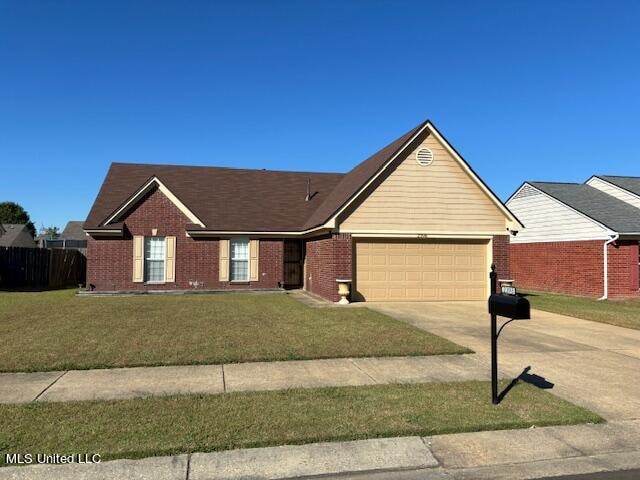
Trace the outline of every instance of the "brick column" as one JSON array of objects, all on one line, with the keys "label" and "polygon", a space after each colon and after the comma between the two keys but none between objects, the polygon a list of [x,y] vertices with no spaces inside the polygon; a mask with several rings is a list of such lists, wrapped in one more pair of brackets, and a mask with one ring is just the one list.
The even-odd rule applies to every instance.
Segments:
[{"label": "brick column", "polygon": [[337,301],[341,298],[338,294],[337,278],[352,278],[352,242],[350,234],[334,234],[327,236],[308,240],[306,244],[307,279],[306,284],[309,291],[332,301]]},{"label": "brick column", "polygon": [[[497,235],[493,237],[492,247],[492,262],[496,265],[497,279],[506,279],[511,278],[510,253],[510,235]],[[497,287],[499,291],[500,286],[498,281]]]}]

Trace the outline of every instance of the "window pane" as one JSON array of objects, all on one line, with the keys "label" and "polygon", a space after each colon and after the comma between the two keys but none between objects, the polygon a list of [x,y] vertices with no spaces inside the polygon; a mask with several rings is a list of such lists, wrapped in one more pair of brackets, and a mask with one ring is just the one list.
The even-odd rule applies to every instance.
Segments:
[{"label": "window pane", "polygon": [[165,237],[145,237],[145,258],[152,260],[164,260],[165,256]]},{"label": "window pane", "polygon": [[164,275],[165,249],[165,237],[145,237],[145,264],[144,273],[146,282],[163,282],[165,279]]},{"label": "window pane", "polygon": [[231,259],[230,280],[233,281],[248,281],[248,260],[235,260]]},{"label": "window pane", "polygon": [[231,241],[231,258],[235,260],[248,260],[249,254],[249,243],[248,239],[235,239]]},{"label": "window pane", "polygon": [[145,260],[145,281],[150,282],[164,282],[164,261],[154,260]]},{"label": "window pane", "polygon": [[248,281],[249,275],[249,240],[246,238],[236,238],[231,240],[230,245],[231,250],[230,255],[231,256],[230,263],[230,281]]}]

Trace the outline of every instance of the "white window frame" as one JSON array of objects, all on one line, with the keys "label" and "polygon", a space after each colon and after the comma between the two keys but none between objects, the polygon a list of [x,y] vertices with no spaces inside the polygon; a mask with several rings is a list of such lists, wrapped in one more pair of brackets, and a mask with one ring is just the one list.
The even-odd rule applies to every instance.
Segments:
[{"label": "white window frame", "polygon": [[[232,283],[245,283],[249,282],[251,277],[250,272],[250,239],[247,237],[231,237],[229,244],[229,281]],[[246,270],[246,278],[242,279],[233,278],[233,262],[241,261],[246,262],[247,267]],[[246,257],[245,259],[233,257],[234,253],[233,243],[246,243]]]},{"label": "white window frame", "polygon": [[[167,253],[166,236],[145,236],[143,240],[143,277],[144,283],[149,284],[162,284],[166,283],[166,255]],[[148,250],[147,243],[148,239],[162,239],[163,243],[162,273],[162,280],[148,280],[148,276],[147,261],[160,261],[160,259],[154,258],[148,258]]]}]

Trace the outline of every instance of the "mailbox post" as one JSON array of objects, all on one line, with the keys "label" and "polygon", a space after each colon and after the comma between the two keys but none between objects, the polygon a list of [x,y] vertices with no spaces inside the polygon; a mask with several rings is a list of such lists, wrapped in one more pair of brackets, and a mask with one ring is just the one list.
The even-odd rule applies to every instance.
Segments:
[{"label": "mailbox post", "polygon": [[[509,323],[514,320],[519,320],[530,319],[530,306],[528,301],[524,298],[513,295],[496,294],[497,286],[497,276],[495,264],[491,265],[490,279],[491,291],[489,299],[489,311],[491,318],[491,364],[492,404],[499,404],[498,391],[498,372],[497,343],[499,335],[503,328]],[[497,316],[501,316],[509,318],[498,330],[497,326]]]},{"label": "mailbox post", "polygon": [[497,288],[497,276],[495,264],[491,264],[491,269],[490,278],[491,290],[489,304],[489,309],[491,317],[491,377],[492,399],[492,404],[496,405],[499,403],[498,398],[498,377],[497,354],[497,315],[492,312],[491,303],[491,298],[495,295]]}]

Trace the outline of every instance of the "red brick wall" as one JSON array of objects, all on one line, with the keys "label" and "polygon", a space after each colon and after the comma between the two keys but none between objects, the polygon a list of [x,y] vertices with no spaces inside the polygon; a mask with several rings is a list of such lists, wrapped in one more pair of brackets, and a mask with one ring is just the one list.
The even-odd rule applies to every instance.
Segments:
[{"label": "red brick wall", "polygon": [[638,270],[638,241],[620,241],[608,246],[609,296],[613,298],[618,297],[630,297],[639,295]]},{"label": "red brick wall", "polygon": [[[497,279],[511,279],[510,250],[510,236],[508,235],[493,236],[492,249],[492,263],[496,265]],[[497,284],[497,291],[500,287],[499,281]]]},{"label": "red brick wall", "polygon": [[306,244],[306,289],[332,301],[338,301],[340,298],[336,281],[337,278],[352,278],[352,240],[350,234],[334,234],[334,235],[308,240]]},{"label": "red brick wall", "polygon": [[575,242],[554,242],[519,244],[512,243],[510,247],[511,257],[511,271],[518,289],[532,290],[598,297],[602,296],[603,290],[603,241],[577,241]]},{"label": "red brick wall", "polygon": [[[593,241],[557,242],[522,244],[511,244],[511,269],[517,288],[594,297],[599,298],[604,294],[603,275],[603,240]],[[638,296],[638,242],[622,241],[608,247],[609,294],[610,298]]]},{"label": "red brick wall", "polygon": [[[283,241],[279,239],[260,239],[259,254],[259,281],[241,285],[218,281],[218,271],[219,245],[217,239],[194,239],[185,235],[185,225],[192,222],[178,210],[173,203],[158,190],[154,190],[144,198],[132,212],[124,219],[126,229],[125,238],[89,238],[87,250],[87,284],[94,284],[96,291],[107,291],[191,289],[190,281],[197,281],[201,283],[200,289],[277,288],[283,277]],[[152,228],[157,228],[157,236],[176,236],[176,281],[159,285],[148,285],[132,282],[133,266],[133,235],[152,235]]]}]

